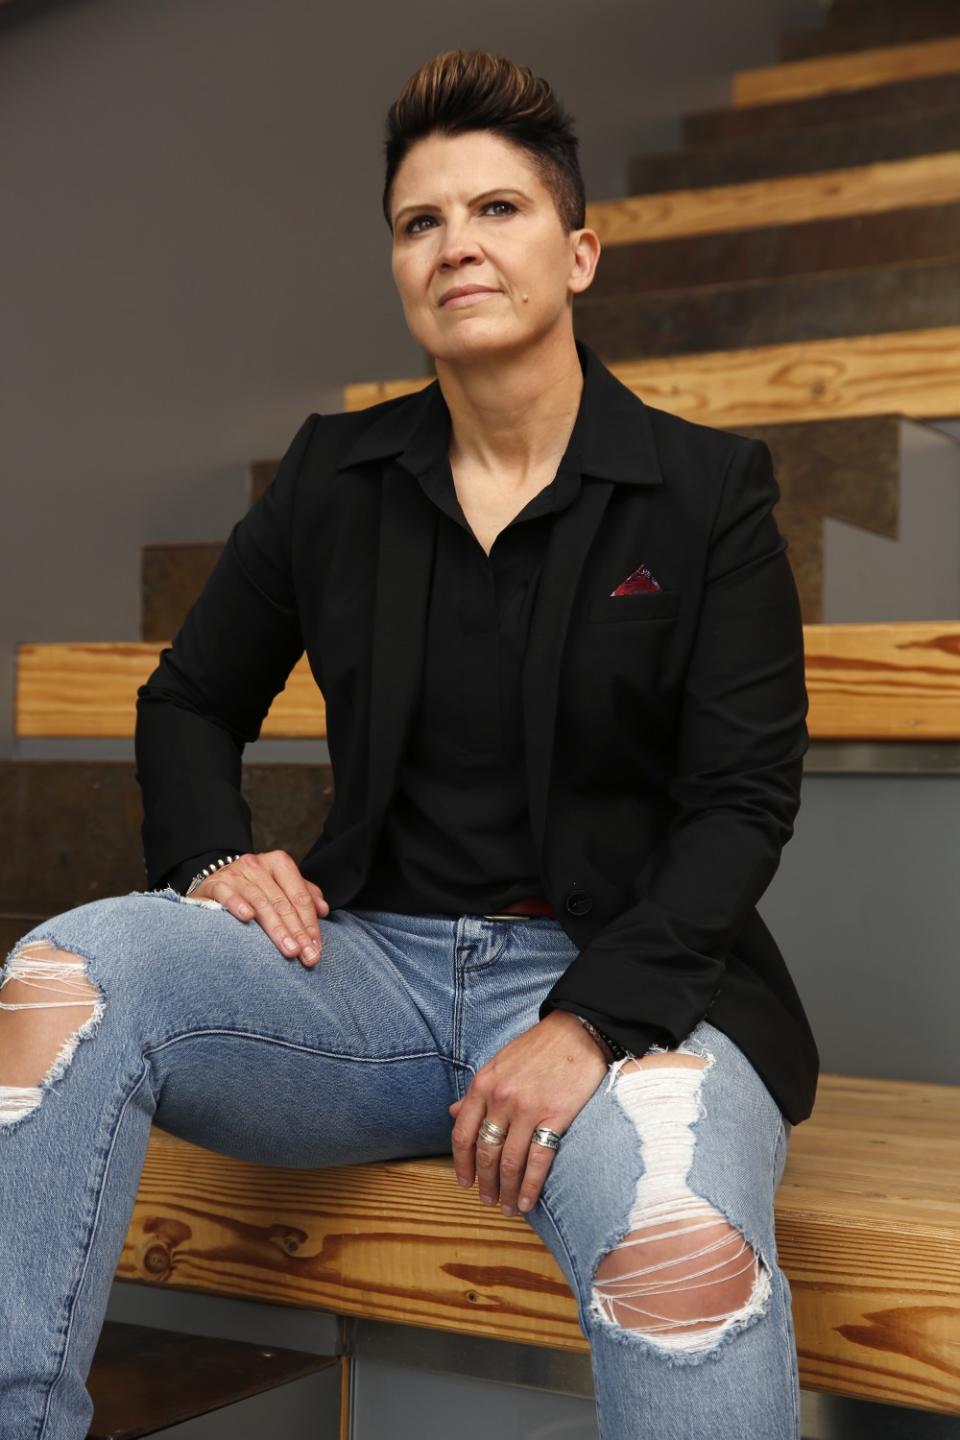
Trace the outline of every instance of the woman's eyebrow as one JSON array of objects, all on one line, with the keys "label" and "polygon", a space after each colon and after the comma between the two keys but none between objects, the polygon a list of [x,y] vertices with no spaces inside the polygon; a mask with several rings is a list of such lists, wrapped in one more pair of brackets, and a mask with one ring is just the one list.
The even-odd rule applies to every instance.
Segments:
[{"label": "woman's eyebrow", "polygon": [[[489,196],[511,194],[519,196],[525,199],[531,198],[521,190],[509,187],[495,187],[471,198],[467,203],[471,205]],[[412,210],[435,210],[440,207],[428,202],[406,206],[396,213],[395,224],[407,213]]]}]

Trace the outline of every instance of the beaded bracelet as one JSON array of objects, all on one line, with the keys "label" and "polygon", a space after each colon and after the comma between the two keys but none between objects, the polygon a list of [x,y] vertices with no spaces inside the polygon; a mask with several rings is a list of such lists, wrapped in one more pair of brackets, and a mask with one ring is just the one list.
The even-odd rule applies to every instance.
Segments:
[{"label": "beaded bracelet", "polygon": [[195,889],[220,868],[241,858],[239,854],[224,857],[205,867],[194,876],[183,895],[190,896]]},{"label": "beaded bracelet", "polygon": [[575,1014],[575,1017],[599,1045],[605,1054],[605,1058],[610,1061],[627,1057],[632,1054],[618,1043],[607,1036],[588,1020],[579,1014]]}]

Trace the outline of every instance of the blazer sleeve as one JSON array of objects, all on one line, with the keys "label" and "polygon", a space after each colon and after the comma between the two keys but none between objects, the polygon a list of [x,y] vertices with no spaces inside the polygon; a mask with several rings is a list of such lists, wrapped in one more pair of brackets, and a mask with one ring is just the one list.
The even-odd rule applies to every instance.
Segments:
[{"label": "blazer sleeve", "polygon": [[172,871],[181,879],[184,863],[193,856],[249,851],[252,847],[251,814],[241,791],[241,758],[246,742],[258,739],[264,718],[304,650],[291,566],[291,536],[297,483],[319,416],[313,413],[302,423],[264,494],[233,527],[214,568],[170,645],[161,651],[159,663],[137,692],[135,736],[136,779],[142,791],[143,817],[141,833],[148,888],[157,888]]},{"label": "blazer sleeve", "polygon": [[654,1041],[678,1045],[705,1016],[722,985],[726,958],[741,928],[773,878],[799,808],[803,757],[809,745],[801,608],[786,545],[772,513],[780,494],[767,444],[739,437],[726,469],[710,537],[700,614],[685,679],[679,717],[674,772],[668,789],[675,809],[664,839],[645,862],[632,889],[639,899],[591,938],[541,1002],[539,1017],[558,1007],[583,1014],[634,1054],[642,1055]]},{"label": "blazer sleeve", "polygon": [[158,885],[172,888],[182,894],[186,891],[193,877],[208,865],[226,856],[229,852],[225,846],[189,857],[159,878]]}]

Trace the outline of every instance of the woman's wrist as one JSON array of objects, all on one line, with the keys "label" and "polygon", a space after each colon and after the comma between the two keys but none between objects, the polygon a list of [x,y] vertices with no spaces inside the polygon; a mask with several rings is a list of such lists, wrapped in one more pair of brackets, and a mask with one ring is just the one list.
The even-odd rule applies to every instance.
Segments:
[{"label": "woman's wrist", "polygon": [[609,1064],[617,1058],[621,1058],[627,1053],[601,1031],[589,1020],[575,1012],[571,1012],[595,1042]]},{"label": "woman's wrist", "polygon": [[219,869],[228,864],[240,859],[240,853],[223,856],[213,863],[207,865],[194,875],[184,893],[185,897],[189,896]]}]

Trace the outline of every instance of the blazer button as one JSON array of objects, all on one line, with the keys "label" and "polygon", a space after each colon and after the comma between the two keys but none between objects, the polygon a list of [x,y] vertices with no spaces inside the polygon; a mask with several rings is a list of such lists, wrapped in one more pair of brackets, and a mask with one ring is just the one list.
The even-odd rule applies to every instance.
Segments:
[{"label": "blazer button", "polygon": [[575,889],[568,892],[564,902],[566,911],[574,915],[585,915],[593,909],[593,897],[589,892]]}]

